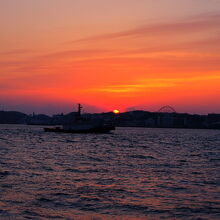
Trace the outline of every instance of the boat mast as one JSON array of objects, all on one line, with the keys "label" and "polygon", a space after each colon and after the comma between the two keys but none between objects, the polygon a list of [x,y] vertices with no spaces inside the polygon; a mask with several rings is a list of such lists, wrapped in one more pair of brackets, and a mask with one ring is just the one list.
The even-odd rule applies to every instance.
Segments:
[{"label": "boat mast", "polygon": [[81,104],[78,104],[78,116],[81,116],[81,111],[82,107]]}]

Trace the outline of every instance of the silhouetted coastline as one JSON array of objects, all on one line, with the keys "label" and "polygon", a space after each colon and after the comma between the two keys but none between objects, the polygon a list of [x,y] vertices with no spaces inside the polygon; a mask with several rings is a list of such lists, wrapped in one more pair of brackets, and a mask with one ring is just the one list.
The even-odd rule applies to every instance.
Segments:
[{"label": "silhouetted coastline", "polygon": [[[205,115],[182,113],[173,113],[155,112],[151,112],[139,110],[140,111],[134,111],[126,112],[115,115],[112,112],[102,113],[85,114],[82,116],[90,118],[97,118],[102,119],[106,121],[113,121],[117,127],[138,127],[161,128],[187,128],[210,129],[220,129],[220,114],[209,114]],[[59,114],[50,116],[43,114],[36,114],[28,115],[20,112],[14,111],[0,111],[0,124],[17,124],[40,125],[58,125],[63,124],[67,121],[71,120],[74,112],[66,114]]]}]

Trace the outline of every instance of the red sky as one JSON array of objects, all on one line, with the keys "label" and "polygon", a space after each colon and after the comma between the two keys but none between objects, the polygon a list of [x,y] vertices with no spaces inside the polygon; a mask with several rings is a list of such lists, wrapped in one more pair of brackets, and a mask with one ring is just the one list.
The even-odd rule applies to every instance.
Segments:
[{"label": "red sky", "polygon": [[202,0],[198,1],[190,0],[183,1],[169,0],[138,0],[114,0],[110,1],[96,0],[61,0],[40,0],[36,1],[22,0],[0,0],[0,24],[1,28],[0,43],[0,109],[13,110],[21,110],[26,112],[55,113],[72,111],[73,104],[80,102],[86,106],[84,111],[109,111],[113,109],[124,111],[128,108],[141,109],[155,111],[165,105],[171,105],[179,112],[201,113],[220,112],[220,1],[214,0]]}]

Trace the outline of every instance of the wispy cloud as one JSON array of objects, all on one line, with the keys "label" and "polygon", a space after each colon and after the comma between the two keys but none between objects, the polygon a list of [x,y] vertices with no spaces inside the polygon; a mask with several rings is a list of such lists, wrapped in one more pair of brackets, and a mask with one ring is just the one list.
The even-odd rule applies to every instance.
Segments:
[{"label": "wispy cloud", "polygon": [[73,43],[82,41],[93,41],[104,40],[122,38],[127,37],[131,37],[150,36],[160,34],[182,34],[191,32],[195,32],[204,30],[220,28],[220,16],[219,14],[209,15],[205,14],[207,15],[199,15],[199,16],[173,22],[167,23],[164,22],[152,24],[148,24],[144,25],[128,30],[121,31],[117,32],[93,36],[86,38],[81,39],[74,41],[71,42]]},{"label": "wispy cloud", "polygon": [[220,75],[211,75],[207,76],[202,76],[183,78],[166,78],[152,79],[154,78],[148,79],[143,79],[139,80],[136,84],[129,84],[111,85],[103,86],[105,87],[92,88],[86,91],[94,92],[109,93],[135,93],[142,92],[154,89],[163,88],[167,88],[179,86],[184,85],[189,83],[193,83],[197,82],[198,83],[202,81],[216,80],[220,80]]},{"label": "wispy cloud", "polygon": [[[76,48],[74,44],[59,50],[46,52],[34,51],[22,49],[17,49],[0,52],[1,57],[0,66],[0,78],[12,75],[18,75],[25,76],[30,74],[47,73],[53,75],[64,71],[77,74],[82,74],[87,67],[86,71],[92,74],[101,69],[105,72],[106,68],[111,67],[113,75],[115,70],[118,74],[120,69],[133,69],[134,74],[138,74],[135,67],[146,69],[146,74],[152,74],[164,71],[167,73],[177,71],[184,72],[188,71],[192,73],[196,71],[207,71],[218,70],[220,67],[219,61],[220,57],[219,49],[220,51],[220,15],[202,15],[188,19],[176,21],[168,23],[163,22],[154,24],[143,25],[133,29],[106,34],[94,36],[88,38],[80,39],[79,41],[93,41],[123,38],[128,37],[135,38],[139,36],[155,36],[156,40],[148,43],[141,44],[141,41],[137,41],[132,45],[126,46],[126,39],[124,45],[119,45],[118,42],[111,44],[105,44],[103,48],[96,44],[91,43],[89,47],[79,43]],[[176,33],[180,34],[174,41],[165,39],[163,36]],[[197,36],[192,38],[191,37],[181,38],[181,35],[187,33],[196,33]],[[198,36],[197,32],[202,30],[208,32],[204,35]],[[128,91],[124,88],[119,88],[113,91]],[[106,92],[110,88],[104,88]],[[135,89],[130,86],[129,89]],[[15,54],[16,57],[10,56]]]},{"label": "wispy cloud", "polygon": [[102,49],[73,49],[71,50],[66,50],[55,52],[53,52],[39,56],[39,58],[53,58],[51,59],[58,58],[67,58],[65,57],[74,58],[78,58],[94,56],[106,54],[109,54],[113,52],[112,50]]},{"label": "wispy cloud", "polygon": [[[167,42],[166,44],[160,45],[155,45],[157,44],[147,47],[139,48],[131,50],[123,50],[119,52],[118,51],[118,55],[135,55],[139,54],[152,55],[152,56],[156,53],[160,53],[164,56],[166,52],[168,54],[171,52],[175,52],[176,57],[178,55],[178,51],[182,53],[182,54],[186,54],[186,50],[188,54],[188,55],[192,56],[192,55],[201,55],[204,57],[209,55],[214,56],[213,52],[215,52],[219,55],[220,41],[220,37],[218,36],[210,36],[212,37],[207,37],[203,39],[187,41],[179,43],[173,43]],[[196,54],[192,51],[198,51],[198,53]],[[207,53],[201,53],[202,51],[204,52],[205,51]]]},{"label": "wispy cloud", "polygon": [[[60,61],[63,68],[66,63],[70,62],[75,65],[82,61],[85,61],[91,59],[101,59],[105,57],[111,56],[115,52],[113,50],[101,49],[71,49],[69,50],[63,50],[52,52],[41,53],[35,54],[36,53],[31,54],[31,50],[27,56],[19,56],[25,54],[25,50],[20,50],[22,51],[14,50],[8,51],[1,54],[2,56],[0,63],[1,70],[0,71],[0,79],[4,75],[8,75],[6,71],[3,71],[3,68],[13,70],[12,75],[16,73],[23,73],[28,74],[28,72],[32,72],[38,70],[42,71],[47,69],[54,70]],[[12,54],[17,56],[15,57],[11,57]],[[4,54],[11,55],[6,57]]]},{"label": "wispy cloud", "polygon": [[1,52],[0,51],[0,55],[5,55],[3,56],[8,55],[18,55],[31,53],[36,52],[34,50],[22,49],[12,49],[14,50],[9,50]]}]

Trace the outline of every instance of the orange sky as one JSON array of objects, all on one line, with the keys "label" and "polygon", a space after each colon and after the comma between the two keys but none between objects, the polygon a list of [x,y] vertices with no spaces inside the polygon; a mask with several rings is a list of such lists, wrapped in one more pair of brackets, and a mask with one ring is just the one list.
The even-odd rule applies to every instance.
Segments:
[{"label": "orange sky", "polygon": [[36,111],[46,113],[59,113],[56,111],[72,111],[71,107],[74,103],[81,102],[87,106],[87,111],[109,111],[115,108],[124,111],[128,108],[156,111],[163,105],[171,105],[179,112],[204,113],[213,112],[220,113],[220,1],[212,0],[208,1],[204,0],[197,1],[191,0],[182,1],[162,0],[155,1],[151,0],[114,0],[110,1],[96,0],[61,0],[40,0],[36,1],[22,0],[0,0],[0,24],[1,28],[0,43],[0,106],[8,110],[22,110],[26,112]]}]

